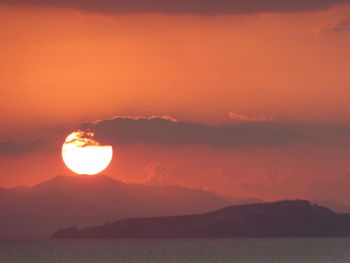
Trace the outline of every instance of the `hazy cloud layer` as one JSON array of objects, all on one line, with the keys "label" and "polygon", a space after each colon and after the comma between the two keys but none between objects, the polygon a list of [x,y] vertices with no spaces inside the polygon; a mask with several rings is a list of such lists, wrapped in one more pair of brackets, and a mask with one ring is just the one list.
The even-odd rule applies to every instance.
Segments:
[{"label": "hazy cloud layer", "polygon": [[92,124],[87,122],[80,127],[83,129],[90,129],[96,133],[96,139],[101,141],[105,144],[112,144],[121,145],[139,143],[154,143],[166,145],[205,145],[216,148],[225,148],[245,146],[283,145],[298,140],[302,135],[298,132],[283,124],[268,122],[247,122],[218,126],[210,126],[202,124],[186,122],[175,122],[168,119],[158,118],[146,119],[124,118],[114,118],[116,119],[102,121]]},{"label": "hazy cloud layer", "polygon": [[[326,143],[344,147],[350,147],[350,126],[326,125],[287,123],[274,122],[270,120],[264,121],[260,119],[238,122],[222,125],[213,126],[197,123],[179,121],[169,116],[159,117],[132,117],[125,116],[107,120],[101,120],[91,123],[85,123],[77,127],[84,131],[93,131],[95,134],[95,138],[99,143],[107,145],[128,145],[141,143],[144,144],[158,144],[168,146],[205,146],[220,149],[227,149],[241,147],[263,147],[292,145],[299,142],[315,143]],[[10,141],[0,142],[0,155],[6,155],[19,156],[36,151],[48,149],[49,145],[47,141],[42,139],[39,139],[27,142],[20,142]],[[53,141],[49,144],[56,144],[58,141]]]},{"label": "hazy cloud layer", "polygon": [[179,15],[187,14],[202,15],[237,14],[250,14],[271,12],[276,13],[291,13],[322,10],[328,8],[334,4],[344,3],[349,4],[350,0],[179,0],[175,1],[155,0],[132,0],[128,1],[118,0],[0,0],[0,3],[17,4],[21,4],[39,6],[64,7],[79,10],[83,12],[103,13],[112,14],[124,14],[147,13],[157,13]]},{"label": "hazy cloud layer", "polygon": [[46,141],[42,139],[39,139],[28,142],[16,142],[12,141],[0,142],[0,155],[4,155],[21,156],[35,151],[47,149],[48,145]]},{"label": "hazy cloud layer", "polygon": [[201,145],[217,148],[276,146],[286,145],[297,142],[336,142],[345,145],[350,144],[350,127],[346,126],[329,125],[307,124],[282,123],[269,121],[263,122],[259,121],[239,122],[225,125],[211,126],[197,123],[174,121],[168,118],[165,119],[160,117],[148,118],[118,117],[111,120],[105,120],[92,123],[83,123],[80,128],[94,131],[96,134],[96,139],[105,144],[119,145],[123,145],[139,143],[152,143],[172,146],[183,145]]}]

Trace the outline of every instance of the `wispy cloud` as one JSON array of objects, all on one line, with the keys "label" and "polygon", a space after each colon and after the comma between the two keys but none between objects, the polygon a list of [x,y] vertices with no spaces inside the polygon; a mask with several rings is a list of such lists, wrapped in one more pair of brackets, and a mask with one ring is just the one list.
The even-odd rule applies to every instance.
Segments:
[{"label": "wispy cloud", "polygon": [[139,181],[139,183],[153,185],[160,185],[175,184],[177,183],[171,175],[171,170],[172,170],[177,167],[175,163],[168,164],[157,162],[149,162],[145,168],[146,175],[146,177]]},{"label": "wispy cloud", "polygon": [[316,39],[320,39],[324,38],[327,34],[333,33],[340,32],[350,31],[350,14],[345,15],[339,16],[332,20],[327,23],[321,24],[309,30],[310,35],[314,38]]},{"label": "wispy cloud", "polygon": [[[111,119],[116,119],[135,120],[150,120],[159,119],[174,122],[178,122],[178,120],[172,116],[168,115],[154,115],[144,116],[126,115],[116,115]],[[95,124],[101,122],[106,120],[99,119],[92,122]]]},{"label": "wispy cloud", "polygon": [[277,187],[281,185],[286,183],[289,176],[290,176],[291,172],[283,169],[277,168],[272,170],[256,169],[250,169],[247,174],[239,178],[235,181],[238,187],[247,189],[256,188],[262,188]]},{"label": "wispy cloud", "polygon": [[241,122],[273,122],[275,121],[273,117],[261,116],[251,116],[237,113],[231,112],[229,113],[229,117],[232,121],[233,120]]}]

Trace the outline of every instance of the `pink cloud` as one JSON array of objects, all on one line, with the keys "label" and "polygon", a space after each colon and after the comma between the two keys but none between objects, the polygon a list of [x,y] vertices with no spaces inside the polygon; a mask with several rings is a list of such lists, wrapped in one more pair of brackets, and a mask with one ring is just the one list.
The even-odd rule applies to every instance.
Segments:
[{"label": "pink cloud", "polygon": [[229,117],[232,121],[233,120],[240,122],[273,122],[275,121],[273,117],[263,116],[250,116],[236,113],[232,112],[229,113]]},{"label": "pink cloud", "polygon": [[346,14],[348,15],[342,15],[335,18],[331,21],[327,23],[321,24],[309,30],[309,34],[314,38],[317,39],[321,39],[326,35],[331,33],[340,32],[350,31],[350,14]]}]

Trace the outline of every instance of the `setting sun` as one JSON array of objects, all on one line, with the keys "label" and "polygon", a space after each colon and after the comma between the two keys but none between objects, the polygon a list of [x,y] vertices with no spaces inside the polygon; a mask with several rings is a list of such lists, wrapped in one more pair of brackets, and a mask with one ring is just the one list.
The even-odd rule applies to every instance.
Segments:
[{"label": "setting sun", "polygon": [[66,139],[62,147],[62,154],[63,160],[67,167],[75,173],[80,174],[94,175],[99,173],[106,169],[112,160],[113,152],[112,146],[106,145],[100,145],[94,138],[94,133],[79,130],[70,134]]}]

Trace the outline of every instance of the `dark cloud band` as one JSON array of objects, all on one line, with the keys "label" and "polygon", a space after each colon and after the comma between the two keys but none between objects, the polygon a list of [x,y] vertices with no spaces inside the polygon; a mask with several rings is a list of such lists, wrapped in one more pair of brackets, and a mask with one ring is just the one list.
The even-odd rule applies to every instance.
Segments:
[{"label": "dark cloud band", "polygon": [[153,143],[172,146],[183,145],[204,145],[216,148],[227,148],[245,146],[259,146],[282,145],[298,140],[302,136],[298,132],[285,125],[277,123],[259,123],[261,122],[239,123],[222,126],[210,126],[201,124],[185,122],[175,122],[168,119],[159,118],[143,119],[127,118],[123,117],[98,122],[94,124],[86,123],[81,126],[82,129],[90,129],[96,133],[96,139],[105,144],[123,145],[139,143]]},{"label": "dark cloud band", "polygon": [[[237,122],[225,125],[213,126],[203,124],[187,122],[181,122],[167,116],[163,117],[129,117],[125,116],[112,119],[82,124],[78,129],[91,131],[95,133],[94,137],[100,144],[119,146],[137,144],[156,144],[168,146],[205,146],[216,149],[231,149],[239,147],[265,147],[288,146],[294,145],[297,143],[329,143],[329,145],[341,145],[345,147],[350,147],[350,125],[344,125],[282,123],[270,121],[264,122],[259,121],[251,122]],[[50,149],[48,142],[42,139],[21,143],[12,141],[0,142],[0,155],[8,155],[19,156],[41,150]],[[60,144],[60,142],[50,142],[50,145],[55,144]]]},{"label": "dark cloud band", "polygon": [[84,12],[115,14],[159,13],[163,14],[182,15],[188,14],[197,15],[211,15],[234,14],[276,13],[291,13],[322,10],[328,8],[334,4],[349,4],[350,0],[178,0],[174,1],[158,0],[69,0],[0,0],[0,3],[15,4],[21,4],[37,6],[42,6],[61,7],[75,9]]}]

